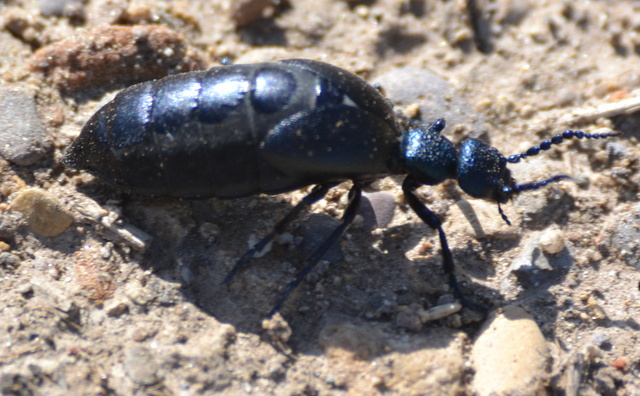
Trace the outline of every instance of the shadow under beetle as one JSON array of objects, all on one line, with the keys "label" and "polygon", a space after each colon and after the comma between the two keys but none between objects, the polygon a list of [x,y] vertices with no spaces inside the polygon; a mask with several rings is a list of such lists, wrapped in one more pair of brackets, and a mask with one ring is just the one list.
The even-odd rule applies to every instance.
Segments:
[{"label": "shadow under beetle", "polygon": [[68,166],[89,171],[103,181],[135,194],[189,198],[235,198],[259,193],[278,194],[310,185],[316,185],[275,227],[273,231],[243,255],[223,281],[229,283],[245,262],[260,251],[292,222],[304,208],[323,198],[329,189],[344,181],[352,181],[348,204],[342,216],[342,222],[315,251],[277,301],[271,313],[278,311],[286,299],[354,220],[360,203],[362,188],[376,179],[391,175],[406,174],[402,188],[408,204],[427,225],[438,232],[445,271],[455,297],[471,308],[485,309],[464,298],[456,279],[453,260],[440,220],[416,197],[415,190],[422,185],[436,185],[449,178],[456,179],[461,189],[472,197],[495,201],[503,219],[510,224],[500,207],[519,193],[540,188],[569,176],[557,175],[539,182],[517,184],[506,166],[572,138],[599,139],[618,135],[614,133],[593,134],[568,130],[520,154],[506,158],[494,148],[476,139],[465,139],[458,150],[441,133],[445,126],[443,118],[428,126],[396,114],[391,104],[380,92],[355,75],[329,64],[310,60],[293,59],[270,63],[216,67],[206,71],[189,72],[135,85],[122,91],[92,117],[69,148],[63,161]]}]

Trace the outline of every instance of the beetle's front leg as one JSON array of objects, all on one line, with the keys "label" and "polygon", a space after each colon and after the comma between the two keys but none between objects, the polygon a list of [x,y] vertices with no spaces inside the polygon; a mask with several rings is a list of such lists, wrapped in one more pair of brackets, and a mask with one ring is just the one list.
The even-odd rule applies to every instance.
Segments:
[{"label": "beetle's front leg", "polygon": [[459,287],[455,273],[455,267],[450,249],[447,242],[446,236],[442,228],[441,222],[437,216],[421,202],[415,194],[415,190],[421,185],[413,178],[407,175],[402,186],[405,197],[411,208],[420,218],[424,222],[432,229],[437,230],[439,237],[443,259],[443,268],[449,279],[449,283],[454,295],[463,305],[478,311],[485,312],[487,308],[479,304],[473,302],[464,297]]}]

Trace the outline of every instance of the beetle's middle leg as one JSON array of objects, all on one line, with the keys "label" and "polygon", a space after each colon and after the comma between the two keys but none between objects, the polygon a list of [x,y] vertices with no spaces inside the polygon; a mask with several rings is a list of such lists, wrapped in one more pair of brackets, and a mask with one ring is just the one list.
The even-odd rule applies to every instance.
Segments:
[{"label": "beetle's middle leg", "polygon": [[337,241],[354,220],[360,206],[362,190],[362,184],[353,182],[354,184],[349,192],[349,201],[347,206],[343,213],[342,222],[318,248],[307,258],[305,267],[298,273],[293,281],[288,284],[286,288],[277,301],[269,316],[274,315],[292,292],[317,264],[327,252]]},{"label": "beetle's middle leg", "polygon": [[244,264],[248,260],[252,258],[261,251],[277,236],[281,234],[300,213],[305,208],[322,199],[334,184],[325,184],[321,185],[316,185],[309,194],[302,199],[274,228],[270,233],[246,252],[236,263],[226,276],[222,283],[223,284],[228,284]]},{"label": "beetle's middle leg", "polygon": [[419,199],[415,194],[415,189],[421,186],[413,177],[407,176],[404,181],[402,186],[403,192],[408,203],[411,208],[420,218],[424,222],[431,228],[437,231],[439,236],[441,246],[441,250],[443,258],[443,268],[449,279],[449,283],[455,297],[459,300],[461,304],[475,310],[483,312],[487,311],[487,308],[468,299],[461,292],[455,273],[455,268],[453,258],[447,242],[446,236],[442,228],[441,222],[435,214],[430,210]]}]

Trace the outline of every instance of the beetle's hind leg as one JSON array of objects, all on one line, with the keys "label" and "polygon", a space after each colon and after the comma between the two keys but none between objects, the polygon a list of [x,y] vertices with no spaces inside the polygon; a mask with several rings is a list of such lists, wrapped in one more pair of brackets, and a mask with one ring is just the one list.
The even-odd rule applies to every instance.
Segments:
[{"label": "beetle's hind leg", "polygon": [[280,310],[281,306],[300,283],[313,269],[326,253],[340,238],[356,217],[360,204],[362,191],[362,187],[359,183],[355,183],[349,192],[349,201],[347,206],[343,213],[342,222],[330,235],[309,257],[306,261],[305,267],[297,274],[295,279],[288,284],[286,288],[277,301],[269,316],[273,315]]},{"label": "beetle's hind leg", "polygon": [[223,284],[229,284],[238,271],[242,268],[246,261],[252,258],[261,251],[276,237],[284,232],[284,231],[299,214],[302,210],[323,198],[331,187],[335,186],[332,184],[325,184],[315,186],[312,191],[299,202],[274,228],[267,236],[257,243],[244,254],[236,263],[226,276],[222,283]]},{"label": "beetle's hind leg", "polygon": [[449,283],[455,297],[459,300],[462,305],[477,311],[484,312],[488,310],[485,306],[476,303],[464,297],[461,291],[455,275],[455,268],[451,252],[447,242],[446,236],[442,228],[441,222],[436,215],[421,202],[415,194],[415,189],[422,185],[410,176],[406,176],[402,186],[405,197],[409,205],[412,209],[420,218],[424,222],[431,228],[437,231],[439,236],[443,260],[443,268],[449,279]]}]

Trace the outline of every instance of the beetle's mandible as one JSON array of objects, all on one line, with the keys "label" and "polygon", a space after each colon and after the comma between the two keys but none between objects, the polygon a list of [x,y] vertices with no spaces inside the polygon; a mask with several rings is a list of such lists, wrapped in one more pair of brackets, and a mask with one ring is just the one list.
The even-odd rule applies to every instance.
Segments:
[{"label": "beetle's mandible", "polygon": [[135,194],[189,198],[235,198],[259,193],[276,194],[315,184],[311,192],[276,225],[273,231],[246,253],[229,272],[224,281],[228,283],[245,262],[262,249],[288,226],[304,208],[323,198],[330,188],[349,179],[353,184],[341,223],[315,251],[276,303],[272,313],[276,312],[289,295],[354,220],[360,201],[362,187],[376,179],[391,175],[407,174],[402,187],[408,204],[427,225],[438,232],[445,271],[455,296],[470,307],[479,307],[463,297],[454,274],[454,264],[440,220],[417,197],[414,190],[423,185],[436,185],[449,178],[457,180],[461,189],[471,196],[496,202],[503,219],[509,223],[499,206],[521,192],[536,189],[569,176],[558,175],[533,183],[517,184],[506,166],[572,138],[599,139],[618,135],[614,133],[593,134],[569,130],[522,153],[506,158],[494,148],[476,139],[465,139],[457,150],[441,133],[445,125],[443,118],[428,125],[397,115],[388,100],[362,79],[335,66],[312,60],[292,59],[269,63],[215,67],[207,71],[190,72],[136,85],[122,91],[91,118],[68,150],[63,161],[68,166],[89,171],[103,181]]}]

